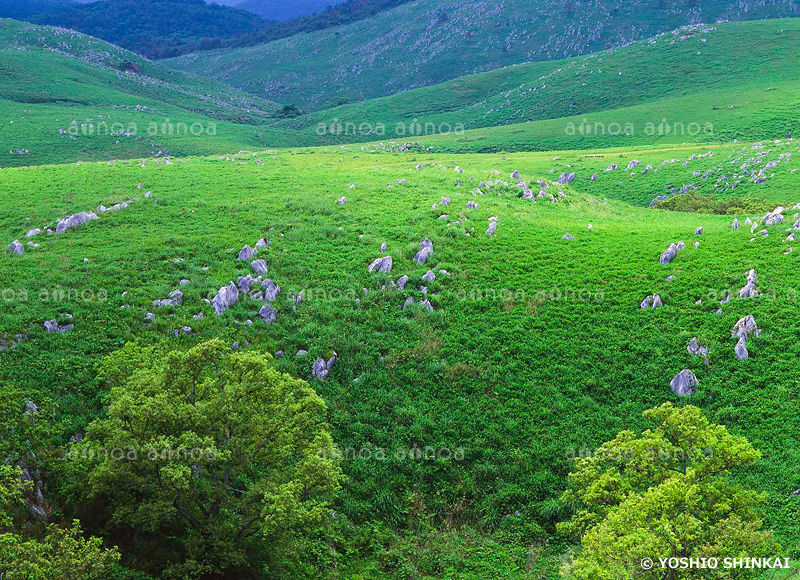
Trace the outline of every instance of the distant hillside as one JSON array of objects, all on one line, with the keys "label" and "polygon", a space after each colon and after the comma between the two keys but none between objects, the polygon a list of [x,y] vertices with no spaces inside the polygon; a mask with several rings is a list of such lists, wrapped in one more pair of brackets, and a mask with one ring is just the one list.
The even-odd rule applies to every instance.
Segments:
[{"label": "distant hillside", "polygon": [[0,117],[5,121],[0,137],[0,166],[61,163],[79,160],[114,159],[170,154],[192,154],[226,152],[248,146],[304,144],[293,132],[268,126],[280,112],[281,106],[213,82],[174,71],[120,48],[78,32],[3,19],[0,25]]},{"label": "distant hillside", "polygon": [[327,7],[341,4],[344,0],[244,0],[233,4],[236,8],[252,12],[267,20],[282,21],[323,12]]},{"label": "distant hillside", "polygon": [[[800,88],[800,69],[792,64],[800,60],[800,18],[685,27],[611,50],[570,59],[518,65],[456,79],[441,84],[321,111],[286,122],[288,128],[322,132],[319,127],[341,126],[345,137],[352,141],[389,138],[412,139],[408,127],[419,124],[424,134],[441,133],[459,126],[465,130],[510,125],[530,138],[525,148],[577,148],[608,145],[608,135],[565,134],[566,117],[584,116],[592,123],[599,112],[606,112],[604,120],[615,121],[621,126],[630,121],[660,123],[664,117],[673,122],[714,123],[717,138],[724,133],[728,139],[762,138],[745,130],[758,119],[762,127],[773,127],[774,134],[796,131],[791,110],[797,99],[788,97]],[[640,105],[643,109],[623,114],[614,111]],[[621,136],[614,145],[640,140]],[[774,126],[774,120],[783,116],[786,126]],[[552,135],[544,135],[534,127],[546,127]],[[691,107],[687,107],[683,96],[695,99]],[[582,118],[568,120],[577,126]],[[544,120],[559,120],[538,125]]]},{"label": "distant hillside", "polygon": [[77,3],[72,0],[0,0],[0,17],[4,17],[20,19],[25,19],[31,16],[47,12],[54,12],[70,8]]},{"label": "distant hillside", "polygon": [[189,48],[196,49],[205,45],[216,46],[215,39],[227,39],[255,31],[267,23],[253,13],[212,4],[207,4],[202,0],[101,0],[93,3],[74,6],[65,11],[42,15],[35,18],[36,22],[74,29],[110,42],[152,58],[166,57],[180,54]]},{"label": "distant hillside", "polygon": [[677,0],[641,0],[578,4],[549,0],[533,3],[528,0],[464,1],[417,0],[352,24],[232,51],[215,51],[186,55],[168,62],[173,67],[205,75],[266,98],[293,103],[307,111],[391,94],[521,62],[550,60],[593,52],[625,44],[691,23],[793,16],[800,14],[800,6],[793,0],[776,0],[766,3],[754,0],[743,0],[734,4],[719,0],[698,0],[690,4]]}]

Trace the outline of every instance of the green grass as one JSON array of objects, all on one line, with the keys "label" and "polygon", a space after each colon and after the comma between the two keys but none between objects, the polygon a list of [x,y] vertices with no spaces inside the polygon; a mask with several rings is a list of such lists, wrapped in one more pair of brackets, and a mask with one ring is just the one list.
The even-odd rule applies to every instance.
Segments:
[{"label": "green grass", "polygon": [[[644,206],[669,183],[697,181],[702,191],[714,191],[692,172],[740,163],[758,151],[750,143],[713,148],[714,156],[681,163],[708,147],[469,155],[422,153],[386,154],[353,146],[266,152],[229,159],[196,157],[161,163],[76,164],[4,170],[0,222],[8,242],[63,215],[121,201],[150,190],[154,195],[66,234],[36,239],[42,245],[20,256],[0,255],[0,288],[5,288],[0,334],[28,334],[22,345],[0,354],[0,377],[37,401],[53,401],[63,442],[101,412],[103,397],[95,381],[95,362],[129,340],[166,341],[180,349],[213,336],[266,352],[286,351],[277,368],[309,379],[312,359],[336,351],[340,357],[327,381],[312,383],[328,404],[335,440],[344,449],[375,445],[389,452],[388,460],[345,459],[348,483],[336,506],[344,521],[338,563],[350,578],[553,578],[565,546],[554,535],[554,524],[568,515],[558,501],[573,450],[591,449],[623,429],[643,429],[642,411],[674,398],[668,381],[684,367],[694,370],[702,385],[691,401],[734,432],[748,437],[765,455],[754,470],[736,476],[767,495],[766,521],[794,557],[800,534],[796,521],[800,431],[795,362],[800,352],[795,336],[799,253],[784,255],[784,225],[772,227],[770,236],[749,243],[749,229],[731,230],[731,217],[648,210]],[[272,279],[282,287],[277,325],[258,323],[255,302],[243,301],[219,318],[202,301],[248,267],[234,259],[239,249],[265,235],[274,243],[265,253]],[[524,201],[511,186],[474,196],[470,190],[483,180],[505,179],[516,168],[526,180],[555,179],[566,168],[578,174],[561,203]],[[797,202],[795,160],[780,163],[763,187],[744,182],[730,194],[765,199],[789,208]],[[735,359],[730,332],[737,319],[751,313],[765,332],[749,343],[751,359]],[[366,273],[384,240],[395,262],[391,280],[407,274],[413,279],[406,291],[380,289],[388,276]],[[741,288],[748,269],[755,267],[764,296],[730,303],[716,316],[722,291]],[[463,460],[411,461],[398,459],[392,453],[415,446],[464,450]],[[450,272],[428,285],[435,313],[401,310],[407,295],[420,299],[420,278],[429,268]],[[522,522],[543,530],[536,538],[508,540],[503,519],[518,509]],[[181,308],[152,311],[151,300],[165,297],[183,277],[189,280]],[[660,168],[646,176],[601,170],[612,162],[622,166],[634,157]],[[42,321],[72,313],[75,330],[65,334],[45,334]],[[43,300],[41,288],[84,291],[95,300]],[[671,243],[683,239],[689,245],[670,266],[659,265],[657,256]],[[425,236],[434,241],[434,258],[426,267],[410,259]],[[709,366],[687,354],[686,345],[694,335],[711,350]],[[464,222],[448,226],[430,206],[445,194],[454,204],[443,211]],[[661,310],[640,310],[639,301],[657,291],[666,304]],[[765,162],[799,147],[791,143],[767,144]],[[484,236],[490,215],[500,218],[496,238]],[[288,298],[305,288],[307,299],[293,312]],[[170,331],[187,324],[197,335],[173,339]],[[53,480],[48,489],[57,499],[68,484]],[[147,310],[157,314],[154,326],[143,324]],[[468,199],[479,202],[478,210],[464,210]],[[294,358],[297,349],[309,350],[310,358]],[[661,168],[662,159],[679,160]]]}]

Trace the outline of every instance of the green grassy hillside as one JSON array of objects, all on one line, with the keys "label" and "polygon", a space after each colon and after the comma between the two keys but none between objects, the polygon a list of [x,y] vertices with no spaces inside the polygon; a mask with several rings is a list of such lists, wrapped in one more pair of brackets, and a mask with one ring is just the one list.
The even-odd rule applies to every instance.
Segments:
[{"label": "green grassy hillside", "polygon": [[489,3],[472,1],[444,3],[432,0],[419,0],[346,26],[292,37],[244,49],[189,54],[167,62],[178,69],[200,73],[269,99],[295,104],[308,110],[392,94],[466,75],[526,62],[564,58],[619,46],[685,25],[722,20],[742,20],[795,16],[800,9],[794,1],[729,3],[716,0],[702,0],[689,7],[683,2],[638,0],[634,2],[588,3],[577,5],[551,0],[533,3],[522,0],[504,0]]},{"label": "green grassy hillside", "polygon": [[[710,144],[771,138],[800,131],[794,110],[800,101],[800,81],[793,65],[800,55],[800,19],[727,24],[684,29],[614,50],[568,60],[511,67],[397,95],[328,110],[288,120],[281,119],[281,106],[192,75],[178,73],[86,35],[6,20],[0,28],[0,39],[6,83],[0,88],[0,106],[8,123],[0,138],[0,165],[28,165],[65,161],[138,157],[147,155],[227,153],[245,147],[279,147],[343,142],[384,141],[420,142],[439,152],[476,152],[653,146],[697,142]],[[133,122],[138,130],[136,135],[115,135],[122,128],[126,133]],[[194,124],[199,134],[188,131]]]},{"label": "green grassy hillside", "polygon": [[25,165],[83,160],[115,159],[164,154],[208,153],[235,150],[243,146],[290,145],[308,142],[293,133],[268,127],[280,106],[220,85],[215,82],[174,71],[102,41],[73,31],[23,23],[6,19],[0,24],[0,116],[4,121],[0,134],[0,166]]},{"label": "green grassy hillside", "polygon": [[[477,132],[462,140],[452,134],[447,143],[472,143],[478,135],[491,146],[540,150],[703,140],[728,141],[774,135],[800,129],[791,109],[797,105],[800,74],[793,64],[800,56],[800,18],[689,27],[608,51],[567,60],[514,66],[400,94],[318,112],[286,123],[288,128],[329,133],[338,131],[349,140],[380,138],[412,139],[416,136],[514,124],[515,128]],[[673,129],[678,122],[687,130],[658,135],[658,126],[666,119]],[[696,123],[704,130],[690,135],[689,124]],[[648,124],[657,129],[647,135]],[[522,135],[515,144],[512,135]],[[590,131],[580,130],[588,122]]]},{"label": "green grassy hillside", "polygon": [[[643,429],[642,410],[676,398],[668,383],[684,367],[697,373],[701,387],[689,401],[764,452],[756,469],[736,477],[767,495],[765,518],[792,557],[797,555],[800,428],[795,363],[800,353],[795,324],[800,274],[784,230],[794,222],[799,147],[792,140],[711,147],[468,155],[421,152],[389,153],[377,147],[343,146],[163,162],[66,165],[3,170],[0,227],[9,243],[68,214],[139,197],[139,201],[62,235],[35,236],[23,255],[0,254],[0,288],[4,288],[0,335],[25,335],[20,344],[0,354],[0,377],[39,403],[53,402],[62,444],[104,409],[94,370],[100,357],[132,340],[184,348],[213,336],[258,351],[286,353],[273,364],[295,376],[310,379],[312,359],[337,351],[339,358],[327,380],[312,382],[327,403],[336,441],[343,450],[373,450],[342,461],[349,479],[336,504],[337,518],[326,551],[307,564],[319,578],[556,578],[560,556],[570,548],[554,533],[554,524],[570,515],[558,499],[572,456],[593,448],[622,429]],[[250,268],[235,258],[240,248],[264,236],[273,244],[260,252],[280,289],[277,323],[268,325],[255,316],[260,304],[245,298],[219,318],[203,300]],[[753,208],[730,216],[646,209],[651,197],[693,182],[704,192],[742,199]],[[748,342],[751,358],[739,362],[733,352],[732,325],[751,314],[764,333]],[[788,220],[755,237],[743,222],[781,204]],[[557,201],[522,199],[509,176],[516,169],[528,184],[543,180]],[[738,294],[751,267],[757,271],[761,296],[719,304],[729,291]],[[455,450],[457,457],[433,460],[397,459],[396,451],[427,448]],[[70,480],[56,478],[46,483],[50,501],[81,495]],[[367,273],[383,242],[395,262],[391,275]],[[154,310],[151,301],[166,297],[184,279],[182,306]],[[122,529],[114,539],[137,562],[149,560]],[[434,256],[424,267],[411,260],[425,237],[433,241]],[[659,265],[659,254],[682,239],[688,245],[670,265]],[[709,347],[709,365],[686,352],[691,337]],[[54,318],[75,324],[67,333],[45,333],[42,322]],[[417,303],[427,295],[435,312],[402,306],[409,297]],[[639,302],[657,292],[664,307],[642,310]],[[92,527],[91,503],[73,511]],[[405,290],[382,286],[405,275],[411,278]],[[577,174],[569,186],[551,184],[568,171]],[[499,223],[494,237],[485,233],[492,216]],[[430,284],[420,279],[430,268],[437,276]],[[376,459],[375,448],[386,450],[389,459]],[[305,299],[298,306],[291,298],[303,290]],[[432,209],[446,195],[453,203]],[[193,334],[172,335],[186,325]],[[732,230],[734,216],[744,227]]]}]

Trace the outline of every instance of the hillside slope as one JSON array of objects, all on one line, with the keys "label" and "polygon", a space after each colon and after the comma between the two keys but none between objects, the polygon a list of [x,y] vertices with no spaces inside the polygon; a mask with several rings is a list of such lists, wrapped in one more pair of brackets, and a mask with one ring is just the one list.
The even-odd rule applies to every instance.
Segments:
[{"label": "hillside slope", "polygon": [[688,24],[726,20],[746,20],[800,15],[800,7],[793,0],[776,0],[766,3],[745,1],[734,4],[717,0],[699,0],[693,8],[675,0],[593,3],[578,6],[553,0],[534,3],[524,0],[500,0],[496,2],[419,0],[346,26],[297,36],[249,48],[189,54],[167,62],[170,66],[207,75],[259,96],[297,105],[308,110],[396,93],[462,76],[518,63],[563,58],[618,46]]},{"label": "hillside slope", "polygon": [[[24,335],[19,345],[0,353],[0,380],[17,386],[36,404],[50,403],[62,446],[104,409],[95,363],[130,340],[182,349],[214,337],[258,352],[287,353],[273,363],[280,370],[310,381],[327,403],[336,444],[346,452],[341,464],[349,477],[336,503],[335,550],[321,550],[302,577],[403,579],[409,576],[463,580],[557,578],[559,557],[570,550],[554,531],[571,509],[558,501],[573,456],[589,452],[621,430],[645,428],[641,412],[666,401],[687,402],[671,393],[669,381],[684,368],[695,372],[700,386],[688,401],[762,451],[763,459],[736,479],[767,495],[765,521],[794,557],[800,534],[796,489],[800,483],[800,417],[796,365],[800,350],[796,326],[799,255],[785,239],[799,199],[795,178],[800,150],[794,140],[713,148],[467,155],[363,152],[356,147],[260,152],[229,158],[195,158],[176,163],[90,164],[4,170],[0,222],[6,244],[65,215],[131,199],[140,183],[154,195],[61,235],[34,237],[23,255],[0,254],[0,287],[5,288],[0,337]],[[759,172],[775,161],[762,185],[747,179],[730,195],[770,199],[749,210],[722,217],[652,210],[627,204],[700,174]],[[221,317],[204,301],[251,268],[235,259],[240,248],[266,235],[273,244],[259,251],[281,293],[273,303],[278,319],[269,325],[256,314],[263,304],[244,295]],[[163,527],[136,536],[120,521],[107,535],[137,566],[153,565]],[[738,319],[752,314],[762,333],[747,340],[749,359],[737,360],[731,332]],[[45,471],[47,499],[80,495],[86,488],[57,470]],[[745,218],[757,218],[777,203],[785,207],[787,223],[770,226],[766,237],[752,234]],[[516,169],[530,185],[542,179],[553,198],[522,199],[510,175]],[[313,360],[335,351],[339,357],[325,381],[311,377]],[[367,272],[384,242],[395,263],[391,275]],[[105,507],[87,499],[77,513],[92,533]],[[173,291],[182,279],[183,304],[154,311],[152,303]],[[749,269],[757,270],[759,297],[738,298]],[[69,314],[73,330],[47,333],[42,322]],[[425,237],[433,243],[434,254],[424,266],[412,259]],[[682,239],[687,245],[670,264],[659,264],[659,254]],[[441,459],[405,458],[411,449],[451,450]],[[39,288],[62,289],[72,299],[41,301]],[[709,350],[708,364],[686,350],[694,337]],[[639,308],[646,295],[660,295],[662,308]],[[647,174],[625,170],[634,159],[653,166]],[[577,174],[569,186],[552,183],[566,170]],[[410,279],[403,289],[389,283],[405,275]],[[485,233],[493,216],[499,224],[493,236]],[[730,228],[735,215],[744,227]]]},{"label": "hillside slope", "polygon": [[75,5],[65,10],[41,15],[32,19],[39,23],[75,29],[152,58],[160,58],[181,54],[187,46],[195,47],[202,42],[213,42],[217,39],[226,39],[252,32],[264,26],[266,22],[253,13],[213,4],[207,4],[202,0],[100,0],[89,4]]},{"label": "hillside slope", "polygon": [[[267,128],[280,106],[206,80],[183,74],[146,60],[128,51],[74,31],[33,25],[5,19],[0,25],[0,112],[6,122],[0,138],[0,166],[63,162],[84,159],[105,159],[149,156],[158,152],[186,154],[236,150],[243,146],[265,144],[265,138],[285,144],[301,143],[291,141],[292,131]],[[203,129],[199,136],[181,130],[196,123]]]},{"label": "hillside slope", "polygon": [[[800,82],[800,71],[792,64],[800,60],[800,18],[686,27],[618,48],[571,59],[512,66],[386,97],[325,110],[287,122],[291,128],[316,127],[333,123],[372,126],[383,123],[388,137],[399,137],[396,125],[417,122],[469,129],[575,116],[692,95],[723,92],[774,91],[776,84]],[[713,98],[697,112],[712,114],[719,109],[736,108],[735,94],[729,102],[720,97]],[[773,98],[787,100],[782,93]]]},{"label": "hillside slope", "polygon": [[239,9],[248,11],[256,14],[267,20],[281,21],[321,12],[330,6],[334,6],[341,3],[346,0],[240,0],[232,6]]}]

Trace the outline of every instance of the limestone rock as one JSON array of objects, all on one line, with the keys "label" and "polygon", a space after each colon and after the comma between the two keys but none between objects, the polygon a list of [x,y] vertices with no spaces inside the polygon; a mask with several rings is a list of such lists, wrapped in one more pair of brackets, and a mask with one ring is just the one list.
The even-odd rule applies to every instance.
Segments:
[{"label": "limestone rock", "polygon": [[699,385],[699,381],[692,371],[684,369],[673,378],[670,384],[672,391],[679,396],[685,396],[692,395]]},{"label": "limestone rock", "polygon": [[96,214],[93,212],[81,212],[59,220],[56,229],[56,233],[63,233],[70,229],[77,227],[92,220],[98,219]]},{"label": "limestone rock", "polygon": [[368,269],[369,272],[391,272],[393,267],[393,261],[391,256],[386,256],[375,259],[369,266]]},{"label": "limestone rock", "polygon": [[746,334],[741,336],[740,336],[738,341],[735,347],[735,353],[739,361],[747,359],[750,356],[746,347]]},{"label": "limestone rock", "polygon": [[215,314],[219,316],[238,301],[239,295],[239,291],[234,283],[230,282],[227,286],[221,287],[216,295],[212,298],[211,303],[215,311]]},{"label": "limestone rock", "polygon": [[[264,321],[269,324],[277,322],[277,310],[268,304],[264,304],[259,311],[258,316]],[[301,356],[299,350],[297,356]]]},{"label": "limestone rock", "polygon": [[245,245],[240,251],[237,257],[237,260],[244,261],[251,261],[258,252],[258,249],[252,249],[249,245]]},{"label": "limestone rock", "polygon": [[419,250],[414,257],[415,261],[421,264],[425,264],[430,257],[432,256],[433,252],[433,245],[431,241],[427,238],[421,242],[419,246]]},{"label": "limestone rock", "polygon": [[254,273],[258,275],[265,275],[268,271],[268,267],[266,261],[263,259],[259,259],[251,262],[251,267]]},{"label": "limestone rock", "polygon": [[335,352],[332,357],[326,361],[322,358],[317,358],[314,362],[312,368],[312,375],[316,378],[323,380],[326,378],[337,359],[337,355]]},{"label": "limestone rock", "polygon": [[182,304],[183,298],[183,293],[179,290],[175,290],[170,293],[168,299],[157,300],[153,301],[152,305],[157,308],[161,308],[171,306],[178,306]]},{"label": "limestone rock", "polygon": [[734,325],[731,336],[739,338],[743,337],[754,336],[756,337],[760,335],[761,331],[757,326],[755,319],[752,315],[748,315],[740,319],[735,325]]}]

